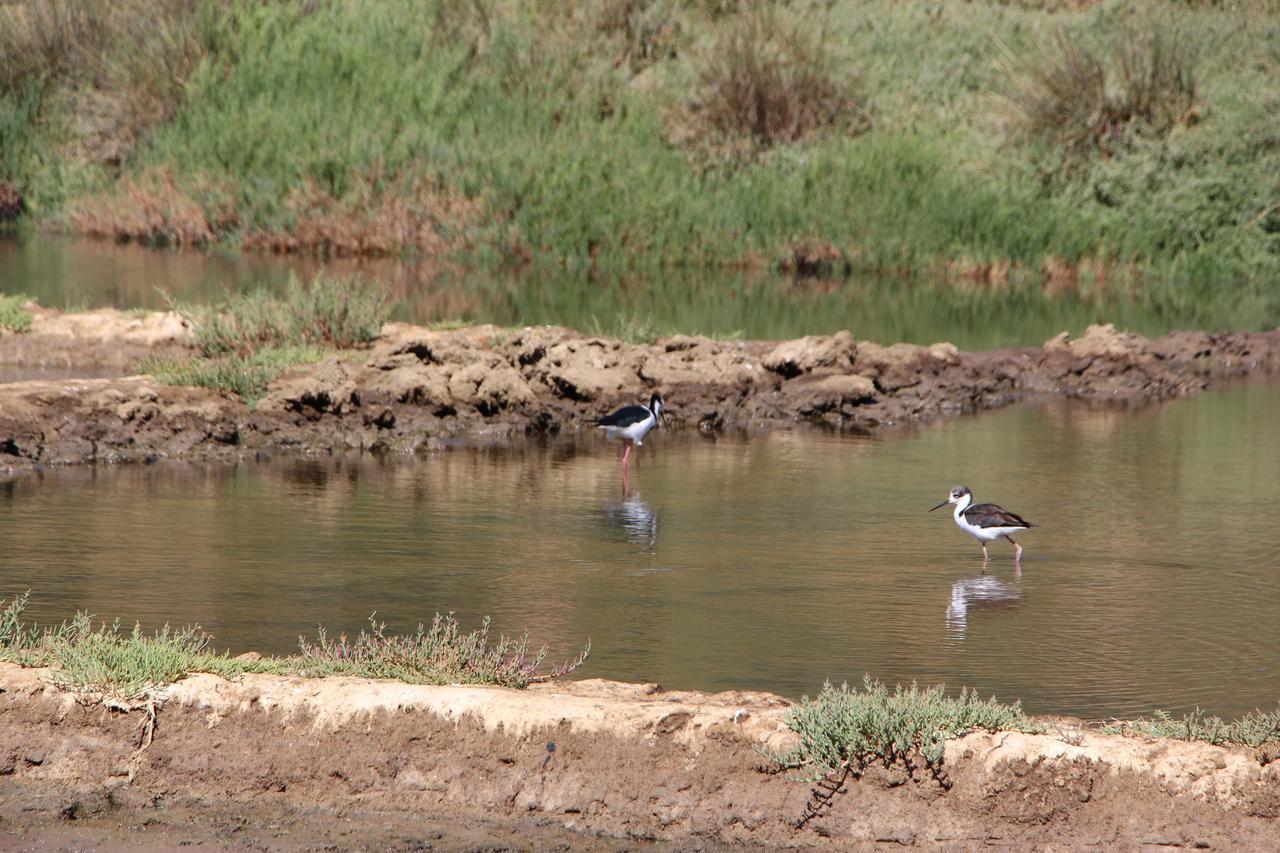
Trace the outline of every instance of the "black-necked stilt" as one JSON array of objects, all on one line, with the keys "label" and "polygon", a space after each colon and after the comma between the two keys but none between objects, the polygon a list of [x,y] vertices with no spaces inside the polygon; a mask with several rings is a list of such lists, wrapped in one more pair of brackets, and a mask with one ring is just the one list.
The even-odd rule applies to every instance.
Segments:
[{"label": "black-necked stilt", "polygon": [[622,460],[623,471],[625,475],[632,448],[643,444],[643,437],[657,425],[663,409],[664,403],[662,397],[655,392],[651,397],[648,405],[633,405],[622,408],[597,421],[599,428],[604,429],[610,438],[621,438],[627,443]]},{"label": "black-necked stilt", "polygon": [[964,486],[956,486],[951,490],[947,499],[929,510],[930,512],[949,504],[955,504],[953,516],[957,526],[981,543],[985,563],[989,558],[986,544],[1004,537],[1015,546],[1015,562],[1021,559],[1022,547],[1011,538],[1012,534],[1030,529],[1033,525],[1017,515],[993,504],[972,504],[973,497],[970,489]]}]

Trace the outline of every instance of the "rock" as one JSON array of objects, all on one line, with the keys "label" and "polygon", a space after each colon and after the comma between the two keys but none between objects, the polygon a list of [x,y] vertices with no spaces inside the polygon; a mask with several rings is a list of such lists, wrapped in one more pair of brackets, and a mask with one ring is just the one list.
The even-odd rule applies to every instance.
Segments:
[{"label": "rock", "polygon": [[419,362],[409,366],[403,366],[380,372],[372,376],[367,386],[370,392],[377,395],[385,395],[397,402],[406,404],[436,407],[449,404],[453,401],[447,380],[441,368]]},{"label": "rock", "polygon": [[517,370],[503,366],[488,370],[476,390],[477,407],[485,414],[511,408],[519,408],[536,403],[536,396]]},{"label": "rock", "polygon": [[1146,339],[1132,333],[1117,331],[1113,324],[1089,326],[1084,335],[1073,341],[1066,331],[1045,342],[1044,349],[1048,351],[1065,350],[1077,358],[1122,358],[1132,356],[1140,352],[1146,343]]},{"label": "rock", "polygon": [[300,371],[296,370],[274,383],[275,387],[259,402],[259,407],[267,411],[285,411],[341,414],[359,406],[359,396],[348,365],[339,357],[333,357],[312,368],[304,368]]},{"label": "rock", "polygon": [[626,385],[629,377],[620,370],[594,366],[575,359],[573,363],[549,371],[548,380],[555,392],[561,396],[578,401],[591,401],[603,396],[617,396]]},{"label": "rock", "polygon": [[844,367],[852,363],[857,347],[851,334],[846,330],[831,336],[809,336],[781,343],[765,356],[762,362],[766,368],[787,378],[794,377],[821,367]]},{"label": "rock", "polygon": [[871,379],[857,374],[827,376],[809,386],[810,390],[815,394],[838,404],[863,402],[873,400],[877,395],[875,384]]}]

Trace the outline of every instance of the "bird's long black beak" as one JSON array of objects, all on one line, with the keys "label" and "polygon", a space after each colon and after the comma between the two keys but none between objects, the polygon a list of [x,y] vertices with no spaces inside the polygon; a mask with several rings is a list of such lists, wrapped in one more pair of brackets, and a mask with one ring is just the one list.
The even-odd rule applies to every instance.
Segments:
[{"label": "bird's long black beak", "polygon": [[937,509],[947,505],[951,502],[947,499],[929,510],[929,512],[935,511]]}]

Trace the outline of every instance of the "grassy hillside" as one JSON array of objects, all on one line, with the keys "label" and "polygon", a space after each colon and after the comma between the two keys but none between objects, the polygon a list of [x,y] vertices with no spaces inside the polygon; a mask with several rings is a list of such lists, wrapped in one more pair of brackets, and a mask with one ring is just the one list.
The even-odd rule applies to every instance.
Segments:
[{"label": "grassy hillside", "polygon": [[1280,271],[1280,15],[1276,0],[1084,4],[848,0],[751,3],[728,0],[591,0],[573,5],[527,0],[40,0],[0,4],[0,206],[31,221],[115,238],[167,243],[224,242],[283,251],[462,253],[485,264],[555,263],[582,268],[769,266],[819,272],[944,268],[997,280],[1021,270],[1064,276],[1146,269],[1190,280],[1271,282]]}]

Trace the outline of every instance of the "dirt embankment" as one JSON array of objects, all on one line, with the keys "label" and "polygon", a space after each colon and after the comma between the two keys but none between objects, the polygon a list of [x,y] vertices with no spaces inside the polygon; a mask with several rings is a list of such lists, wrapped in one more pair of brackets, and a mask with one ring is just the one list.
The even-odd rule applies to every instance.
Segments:
[{"label": "dirt embankment", "polygon": [[[374,346],[289,372],[253,410],[227,392],[162,385],[147,377],[20,383],[0,386],[0,472],[16,473],[38,465],[101,461],[144,461],[161,457],[230,458],[281,448],[321,451],[347,448],[408,451],[462,434],[479,439],[580,427],[619,404],[640,401],[655,389],[666,395],[672,424],[709,430],[814,421],[840,428],[861,429],[988,409],[1039,394],[1136,405],[1193,393],[1220,379],[1280,369],[1280,332],[1213,334],[1180,331],[1155,340],[1096,326],[1074,341],[1064,334],[1039,347],[963,354],[950,344],[884,346],[854,339],[848,332],[781,342],[727,342],[678,335],[647,346],[589,337],[561,328],[502,329],[488,325],[446,332],[389,323]],[[175,314],[134,317],[113,311],[61,316],[48,311],[25,334],[0,333],[0,363],[99,364],[103,359],[130,360],[146,354],[183,352],[189,331]]]},{"label": "dirt embankment", "polygon": [[49,672],[1,664],[0,669],[0,819],[14,837],[44,833],[62,817],[136,843],[145,835],[272,846],[398,838],[407,844],[430,828],[438,846],[511,837],[517,845],[606,845],[609,839],[649,840],[664,845],[798,845],[845,849],[883,844],[960,848],[985,846],[1131,849],[1146,845],[1262,850],[1280,839],[1280,763],[1262,751],[1107,736],[1060,724],[1054,734],[978,733],[947,743],[943,785],[928,774],[877,769],[850,783],[826,814],[797,829],[811,787],[774,770],[760,750],[783,751],[793,740],[784,723],[787,700],[761,693],[706,694],[600,681],[549,684],[522,691],[485,687],[428,687],[346,678],[309,680],[249,675],[235,682],[198,674],[160,692],[153,726],[147,709],[120,710],[51,687]]}]

